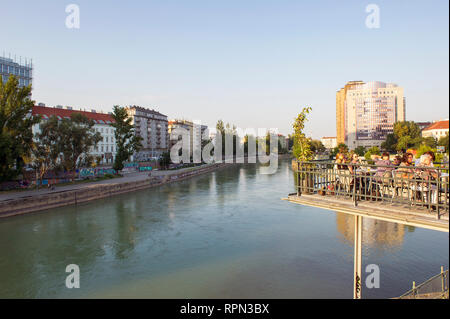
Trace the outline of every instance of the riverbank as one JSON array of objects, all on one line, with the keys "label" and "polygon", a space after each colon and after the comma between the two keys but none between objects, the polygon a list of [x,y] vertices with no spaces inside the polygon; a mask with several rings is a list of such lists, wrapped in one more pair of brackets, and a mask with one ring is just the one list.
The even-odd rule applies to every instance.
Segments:
[{"label": "riverbank", "polygon": [[0,198],[0,218],[2,218],[35,212],[68,205],[74,205],[112,196],[144,189],[186,179],[190,177],[214,171],[215,170],[232,164],[221,163],[217,164],[206,164],[201,166],[171,171],[153,171],[150,178],[148,172],[127,176],[120,179],[108,180],[87,184],[80,184],[65,186],[53,191],[44,189],[40,190],[26,191],[6,194],[2,194]]}]

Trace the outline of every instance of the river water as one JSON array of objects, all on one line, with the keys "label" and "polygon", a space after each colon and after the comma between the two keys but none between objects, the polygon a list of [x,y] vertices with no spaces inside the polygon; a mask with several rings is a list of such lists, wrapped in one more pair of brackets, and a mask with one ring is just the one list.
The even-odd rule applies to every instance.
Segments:
[{"label": "river water", "polygon": [[[239,164],[180,182],[83,204],[0,220],[0,298],[235,298],[352,298],[353,278],[353,216],[294,204],[279,199],[294,191],[294,176],[288,160],[282,160],[275,175],[262,175],[257,164]],[[397,296],[410,289],[413,280],[419,283],[438,273],[441,265],[448,269],[449,255],[449,234],[372,220],[363,220],[363,272],[367,264],[377,264],[380,270],[380,288],[362,288],[363,298],[387,298]],[[68,264],[77,264],[80,269],[80,289],[68,289],[65,285]]]}]

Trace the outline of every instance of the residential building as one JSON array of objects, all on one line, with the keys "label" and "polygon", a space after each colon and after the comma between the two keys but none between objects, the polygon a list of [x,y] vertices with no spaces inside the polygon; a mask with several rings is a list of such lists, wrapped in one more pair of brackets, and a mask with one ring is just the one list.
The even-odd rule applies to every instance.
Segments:
[{"label": "residential building", "polygon": [[354,149],[359,146],[369,147],[378,146],[386,139],[387,134],[393,133],[394,124],[399,121],[405,121],[405,101],[403,89],[395,84],[374,81],[365,83],[360,81],[348,82],[344,88],[339,91],[336,96],[337,117],[337,143],[345,143],[350,149]]},{"label": "residential building", "polygon": [[167,116],[152,109],[149,109],[134,105],[124,108],[127,110],[128,116],[132,118],[132,123],[135,127],[135,132],[136,136],[140,136],[142,139],[141,143],[143,147],[138,153],[132,157],[136,160],[140,160],[144,161],[154,159],[160,156],[165,152],[169,150],[169,144],[168,123]]},{"label": "residential building", "polygon": [[[194,140],[194,134],[197,141],[200,141],[200,146],[201,144],[202,136],[206,136],[208,139],[209,135],[208,127],[205,125],[198,124],[188,120],[173,119],[168,122],[168,130],[169,138],[173,130],[177,128],[182,128],[189,131],[189,137],[190,153],[193,154]],[[171,147],[177,143],[177,140],[171,140],[169,144]],[[178,138],[181,139],[181,137]]]},{"label": "residential building", "polygon": [[321,140],[322,144],[324,145],[326,149],[333,149],[338,146],[337,141],[337,137],[322,137]]},{"label": "residential building", "polygon": [[435,138],[438,140],[442,137],[444,137],[449,134],[449,119],[444,119],[446,120],[442,120],[435,122],[426,128],[422,130],[422,137],[430,137],[430,136]]},{"label": "residential building", "polygon": [[14,59],[4,57],[0,57],[0,80],[3,80],[4,84],[7,81],[10,75],[15,75],[18,79],[20,87],[27,86],[32,83],[32,74],[33,68],[32,61],[24,60],[22,63],[22,60],[17,61]]},{"label": "residential building", "polygon": [[34,135],[35,134],[40,133],[40,129],[43,121],[49,120],[51,116],[56,116],[60,121],[64,118],[70,118],[71,114],[75,113],[79,113],[94,121],[94,127],[95,131],[99,132],[103,138],[103,140],[99,142],[95,148],[93,147],[89,153],[91,155],[95,158],[100,158],[100,164],[113,164],[116,152],[116,146],[114,133],[115,129],[111,125],[114,121],[110,114],[99,113],[94,110],[89,111],[75,110],[69,106],[65,107],[65,108],[59,105],[54,107],[47,107],[41,103],[37,106],[34,106],[32,110],[32,115],[40,115],[42,119],[41,123],[35,124],[32,129]]}]

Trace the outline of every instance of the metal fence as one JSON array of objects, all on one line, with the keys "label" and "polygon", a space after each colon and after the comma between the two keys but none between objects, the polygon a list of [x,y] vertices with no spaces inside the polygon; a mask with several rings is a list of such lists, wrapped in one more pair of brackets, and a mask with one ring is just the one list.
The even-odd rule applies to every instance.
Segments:
[{"label": "metal fence", "polygon": [[449,299],[449,294],[448,289],[449,279],[448,277],[449,273],[448,268],[445,272],[441,266],[441,273],[434,276],[421,284],[416,286],[415,282],[413,282],[413,288],[401,296],[397,299]]},{"label": "metal fence", "polygon": [[337,198],[347,198],[352,200],[356,206],[361,201],[375,201],[390,204],[395,204],[411,208],[437,213],[437,218],[449,211],[449,167],[447,163],[436,167],[404,166],[384,165],[374,165],[359,163],[337,164],[331,161],[316,161],[302,162],[296,161],[296,171],[297,195],[308,194],[318,194],[324,196],[333,196]]}]

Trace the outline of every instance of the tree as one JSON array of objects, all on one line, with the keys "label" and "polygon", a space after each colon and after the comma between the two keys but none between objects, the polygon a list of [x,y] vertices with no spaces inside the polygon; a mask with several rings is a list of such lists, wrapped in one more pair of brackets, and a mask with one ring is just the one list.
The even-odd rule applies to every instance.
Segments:
[{"label": "tree", "polygon": [[435,149],[437,145],[437,141],[434,137],[430,136],[422,139],[422,144],[434,149]]},{"label": "tree", "polygon": [[305,124],[307,120],[307,115],[311,112],[311,107],[304,107],[295,120],[293,124],[294,133],[293,134],[294,140],[293,153],[296,158],[300,161],[308,161],[313,159],[313,154],[311,150],[309,141],[306,137],[304,132]]},{"label": "tree", "polygon": [[16,77],[11,75],[6,83],[3,82],[0,75],[0,182],[14,179],[21,173],[26,158],[30,157],[33,143],[33,139],[32,126],[40,121],[40,116],[31,116],[32,108],[35,102],[30,99],[31,91],[31,85],[20,88]]},{"label": "tree", "polygon": [[51,163],[55,166],[60,166],[68,171],[73,171],[82,166],[89,166],[93,160],[89,153],[93,147],[96,147],[97,143],[101,141],[102,137],[100,133],[95,131],[93,127],[95,123],[80,113],[72,113],[70,118],[64,118],[60,120],[54,116],[41,125],[41,133],[36,136],[46,149],[45,151],[51,159]]},{"label": "tree", "polygon": [[81,166],[81,164],[88,165],[90,164],[88,159],[90,159],[89,154],[90,150],[94,147],[103,139],[100,133],[95,131],[93,127],[95,123],[80,113],[72,113],[69,119],[64,118],[58,122],[58,131],[61,137],[61,151],[63,155],[63,159],[62,163],[65,169],[69,171],[72,171]]},{"label": "tree", "polygon": [[395,149],[398,151],[402,151],[412,147],[416,148],[420,146],[422,139],[420,127],[413,121],[405,121],[403,122],[398,122],[394,124],[394,136],[397,142],[395,145]]},{"label": "tree", "polygon": [[332,150],[331,155],[333,157],[335,157],[338,153],[347,154],[349,150],[348,146],[344,143],[340,143]]},{"label": "tree", "polygon": [[115,162],[114,160],[113,168],[118,171],[122,170],[124,166],[123,162],[129,159],[130,156],[137,152],[142,148],[142,143],[141,145],[142,138],[134,134],[134,127],[132,123],[132,118],[128,116],[125,108],[124,108],[117,105],[113,107],[113,111],[112,116],[115,122],[111,125],[115,128],[116,151]]},{"label": "tree", "polygon": [[292,149],[294,142],[294,140],[293,135],[289,134],[288,137],[288,142],[287,149],[288,151]]},{"label": "tree", "polygon": [[170,152],[163,152],[159,160],[159,162],[160,166],[166,169],[167,169],[171,162],[170,157]]},{"label": "tree", "polygon": [[447,132],[446,136],[441,137],[438,142],[437,145],[439,146],[443,146],[445,147],[445,151],[448,155],[449,153],[449,135]]},{"label": "tree", "polygon": [[35,135],[35,142],[33,146],[32,159],[32,166],[36,171],[38,178],[42,181],[43,177],[49,170],[58,168],[61,153],[63,152],[61,137],[58,127],[59,123],[57,117],[51,117],[49,120],[42,124],[40,132]]},{"label": "tree", "polygon": [[231,125],[230,123],[224,124],[223,120],[218,120],[216,127],[217,134],[221,134],[222,150],[222,155],[224,155],[226,151],[226,136],[230,136],[228,138],[232,137],[232,154],[236,156],[238,139],[237,133],[237,129],[235,125]]},{"label": "tree", "polygon": [[364,155],[366,151],[365,147],[363,146],[357,146],[359,147],[355,148],[354,153],[358,155],[359,156],[364,156]]},{"label": "tree", "polygon": [[381,148],[383,149],[391,152],[396,151],[397,140],[396,136],[392,133],[391,133],[389,134],[388,134],[385,141],[381,144]]},{"label": "tree", "polygon": [[320,140],[316,140],[310,139],[310,148],[313,153],[321,153],[325,151],[326,149],[322,142]]},{"label": "tree", "polygon": [[374,155],[380,155],[381,153],[380,149],[376,146],[374,146],[370,148],[369,149],[365,154],[364,156],[366,160],[370,163],[372,163],[373,162],[371,156]]}]

